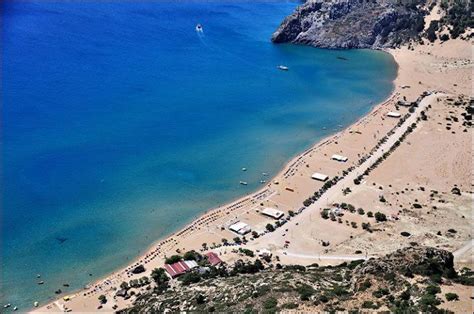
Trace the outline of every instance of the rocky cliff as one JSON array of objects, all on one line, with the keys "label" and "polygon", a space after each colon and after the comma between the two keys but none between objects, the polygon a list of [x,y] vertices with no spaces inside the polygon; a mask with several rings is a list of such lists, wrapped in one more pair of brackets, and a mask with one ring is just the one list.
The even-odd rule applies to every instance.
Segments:
[{"label": "rocky cliff", "polygon": [[[294,310],[305,312],[339,311],[360,310],[364,311],[379,310],[391,311],[397,313],[437,312],[442,302],[441,288],[446,289],[455,285],[464,291],[469,291],[474,283],[474,272],[467,270],[457,273],[453,267],[453,256],[450,252],[430,247],[424,247],[416,245],[402,249],[385,256],[364,261],[355,261],[335,266],[321,267],[315,264],[309,266],[291,265],[280,265],[276,257],[269,258],[265,261],[257,260],[238,261],[233,265],[223,265],[218,268],[204,266],[192,273],[189,273],[167,283],[137,291],[137,297],[132,306],[120,313],[189,312],[206,313],[210,312],[235,313],[270,313]],[[466,310],[470,305],[469,300],[463,300]],[[120,295],[127,295],[131,290]]]},{"label": "rocky cliff", "polygon": [[395,47],[417,37],[423,31],[425,11],[417,0],[405,3],[400,2],[380,0],[367,1],[363,0],[334,0],[330,1],[318,0],[310,0],[298,7],[295,12],[285,19],[272,37],[272,41],[276,43],[292,42],[324,48],[368,48],[377,49],[387,47]]}]

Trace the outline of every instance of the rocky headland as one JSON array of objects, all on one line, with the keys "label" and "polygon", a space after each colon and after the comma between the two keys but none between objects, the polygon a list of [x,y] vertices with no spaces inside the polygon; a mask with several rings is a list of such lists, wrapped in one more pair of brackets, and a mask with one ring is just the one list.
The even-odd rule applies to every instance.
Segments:
[{"label": "rocky headland", "polygon": [[[424,36],[434,41],[434,33],[443,27],[450,28],[451,38],[456,38],[468,27],[472,27],[473,20],[469,13],[470,9],[469,4],[462,1],[456,1],[449,5],[441,6],[439,10],[445,12],[442,19],[431,22],[425,28],[425,17],[435,5],[422,0],[408,1],[398,1],[376,0],[372,1],[358,0],[336,0],[332,1],[316,0],[310,0],[297,8],[294,13],[287,17],[272,36],[272,41],[276,43],[294,43],[310,45],[314,47],[336,49],[361,48],[379,49],[386,48],[394,48],[413,40],[418,41]],[[446,35],[442,39],[447,40],[450,36]]]}]

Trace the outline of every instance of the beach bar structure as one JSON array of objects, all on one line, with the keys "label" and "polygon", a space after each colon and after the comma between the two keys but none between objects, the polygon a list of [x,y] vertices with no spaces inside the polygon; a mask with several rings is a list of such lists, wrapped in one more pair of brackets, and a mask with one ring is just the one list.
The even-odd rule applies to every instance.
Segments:
[{"label": "beach bar structure", "polygon": [[230,226],[229,225],[229,230],[241,235],[244,235],[250,232],[251,230],[250,226],[243,222],[238,222],[234,224]]},{"label": "beach bar structure", "polygon": [[316,172],[312,174],[311,178],[319,181],[323,181],[323,182],[327,180],[329,176],[319,173]]},{"label": "beach bar structure", "polygon": [[172,279],[173,278],[177,277],[193,269],[194,268],[198,267],[198,265],[195,261],[191,260],[187,260],[185,261],[179,261],[175,263],[171,264],[166,264],[164,265],[165,269]]},{"label": "beach bar structure", "polygon": [[284,215],[285,214],[281,211],[277,210],[273,208],[268,207],[266,208],[265,208],[260,212],[264,215],[275,219],[279,219],[283,217]]},{"label": "beach bar structure", "polygon": [[400,118],[401,116],[401,114],[397,112],[388,112],[387,115],[389,117],[396,118]]},{"label": "beach bar structure", "polygon": [[335,154],[333,155],[332,155],[331,159],[341,162],[345,162],[349,159],[346,157],[341,155]]}]

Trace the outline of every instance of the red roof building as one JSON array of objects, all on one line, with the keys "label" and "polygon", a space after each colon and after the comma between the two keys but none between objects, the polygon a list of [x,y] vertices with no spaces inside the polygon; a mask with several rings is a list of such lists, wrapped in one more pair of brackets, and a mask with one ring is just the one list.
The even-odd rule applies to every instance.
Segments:
[{"label": "red roof building", "polygon": [[169,275],[173,278],[174,278],[185,273],[194,268],[198,266],[196,262],[194,261],[178,261],[178,262],[171,264],[165,264],[164,266]]},{"label": "red roof building", "polygon": [[213,252],[210,252],[206,254],[205,255],[212,266],[218,265],[218,264],[222,263],[222,261],[218,256],[217,254]]}]

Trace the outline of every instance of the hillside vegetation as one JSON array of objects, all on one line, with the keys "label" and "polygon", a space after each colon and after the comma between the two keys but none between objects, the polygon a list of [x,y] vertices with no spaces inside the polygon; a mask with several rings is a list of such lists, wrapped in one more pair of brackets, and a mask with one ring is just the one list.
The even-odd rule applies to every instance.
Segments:
[{"label": "hillside vegetation", "polygon": [[436,312],[441,302],[455,302],[460,297],[453,293],[443,296],[440,288],[447,285],[474,285],[473,271],[465,269],[457,273],[453,267],[453,255],[448,251],[427,247],[420,247],[415,245],[395,252],[382,258],[346,263],[333,267],[320,267],[316,264],[307,267],[296,265],[283,266],[270,259],[266,262],[257,260],[245,262],[239,261],[233,265],[210,269],[207,273],[200,274],[195,272],[178,281],[169,282],[168,288],[156,287],[138,296],[132,307],[122,313],[177,311],[208,312],[273,312],[293,309],[315,311],[386,309],[395,312]]}]

